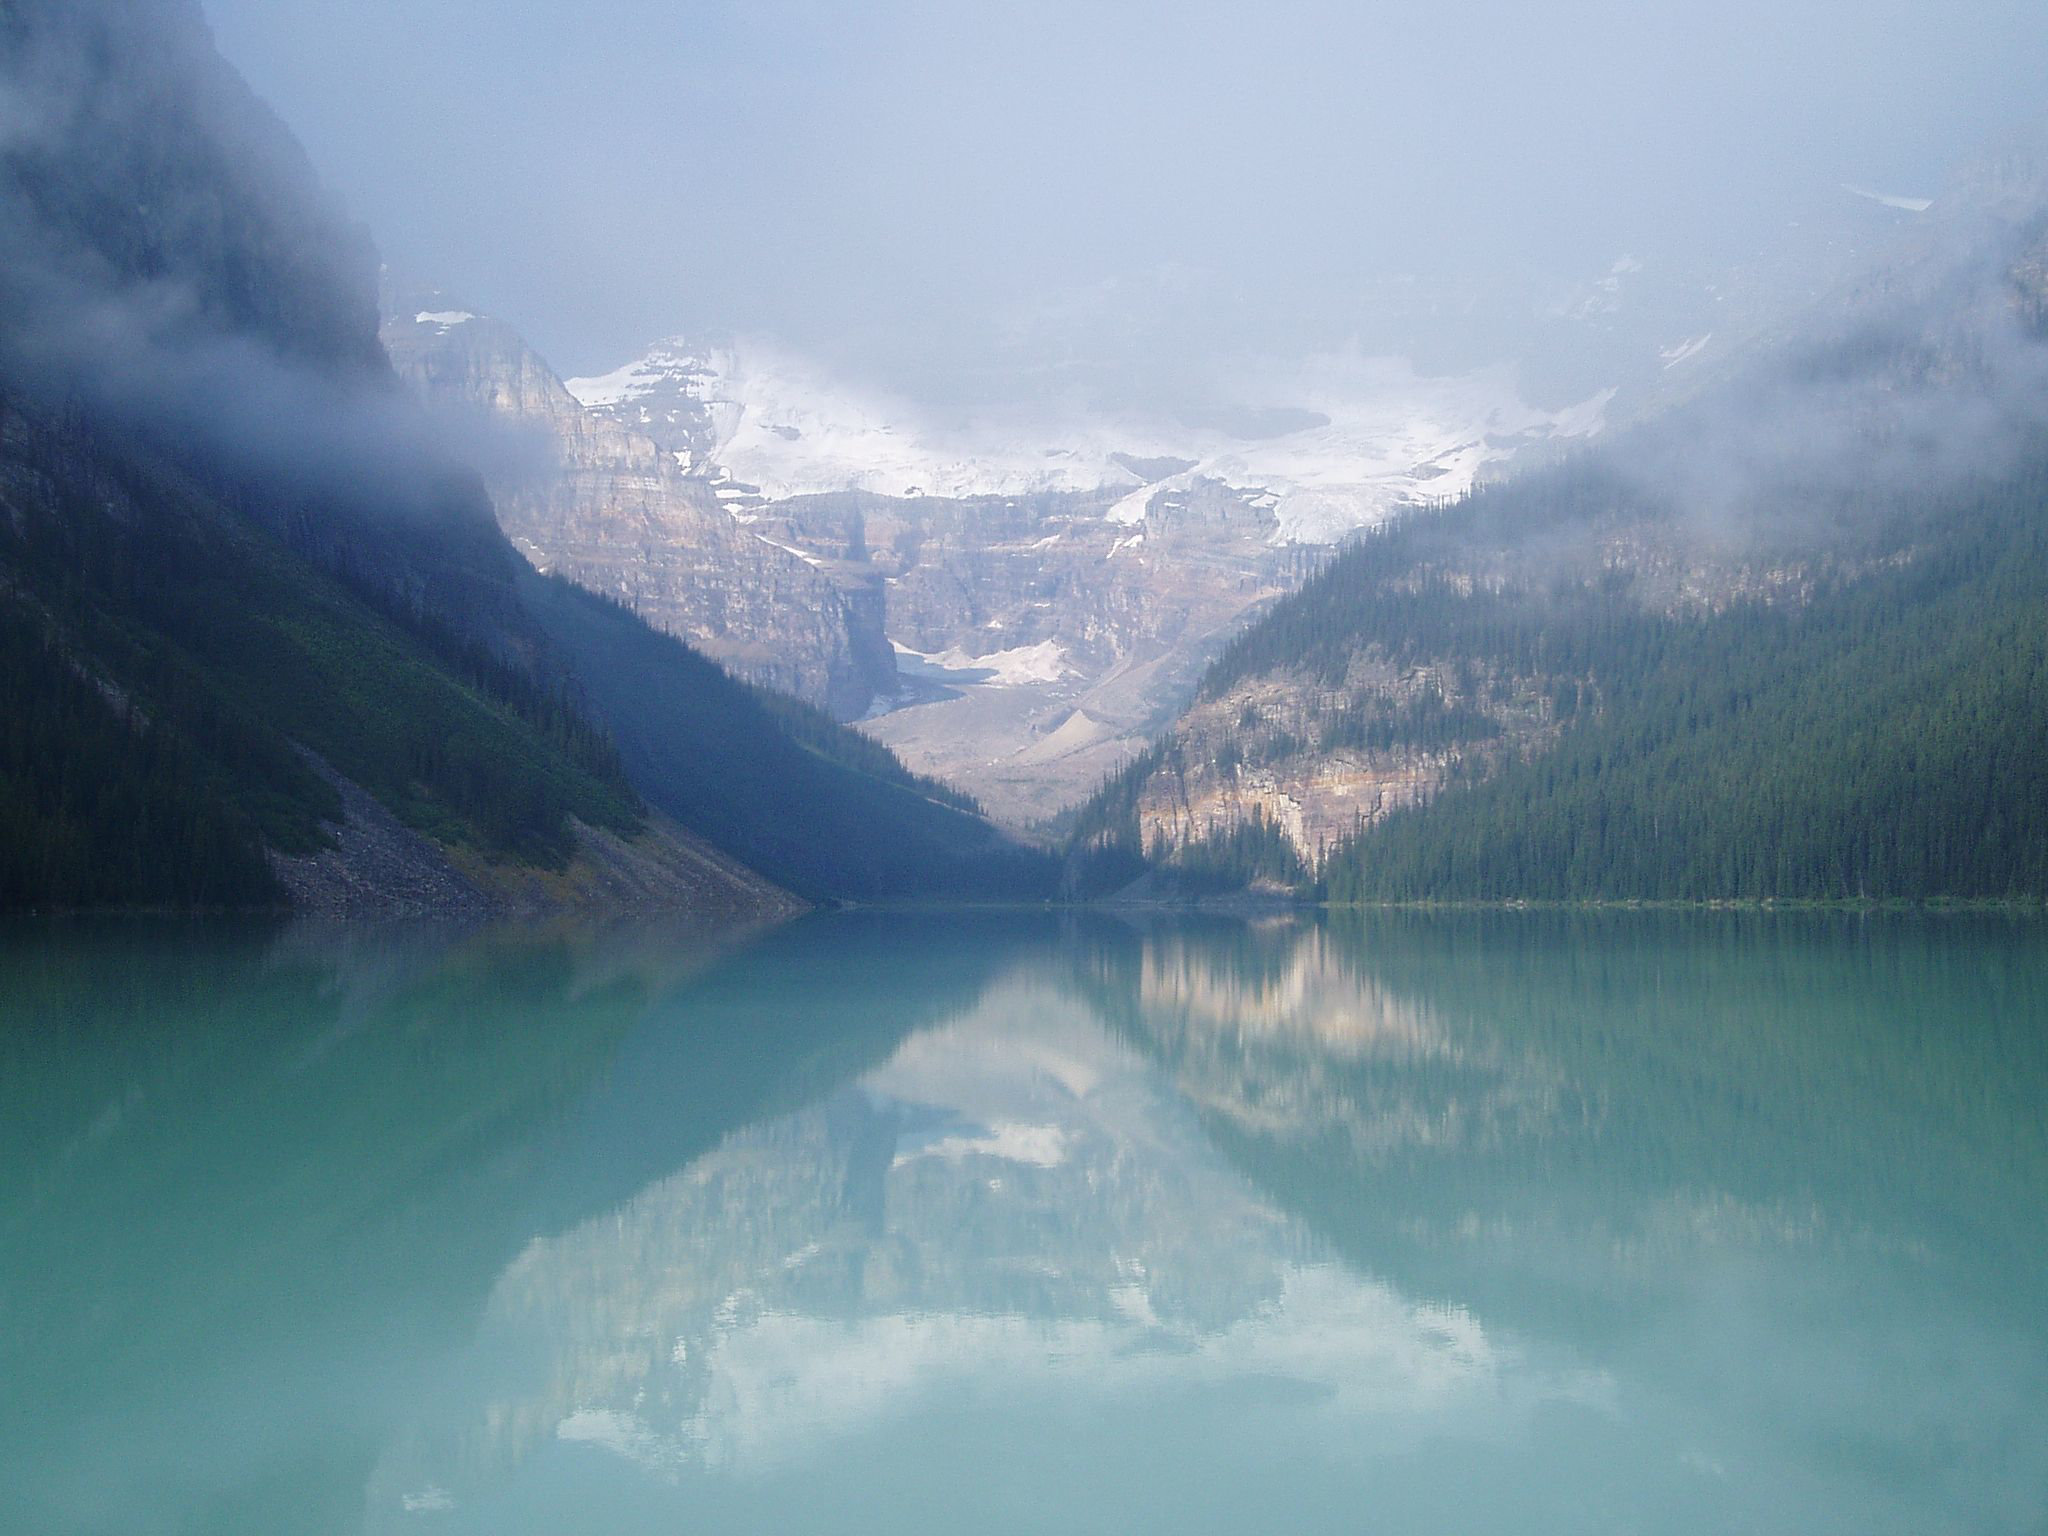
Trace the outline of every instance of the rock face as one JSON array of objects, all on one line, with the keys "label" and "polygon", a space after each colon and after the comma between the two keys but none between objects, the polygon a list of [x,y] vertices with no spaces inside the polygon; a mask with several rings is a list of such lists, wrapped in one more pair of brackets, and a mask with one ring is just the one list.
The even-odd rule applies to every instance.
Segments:
[{"label": "rock face", "polygon": [[711,488],[651,437],[583,407],[510,326],[454,307],[444,296],[386,293],[383,340],[401,374],[436,404],[482,409],[520,433],[488,478],[502,527],[537,569],[558,572],[627,606],[653,625],[681,637],[745,676],[820,704],[844,719],[859,715],[876,695],[894,691],[894,665],[882,628],[882,601],[877,578],[854,563],[828,562],[777,544],[732,518]]},{"label": "rock face", "polygon": [[[1268,674],[1244,680],[1217,697],[1200,701],[1175,723],[1164,759],[1139,790],[1135,811],[1143,848],[1169,853],[1224,836],[1254,818],[1277,830],[1312,874],[1329,850],[1397,811],[1424,804],[1460,775],[1482,775],[1508,754],[1530,755],[1544,748],[1558,730],[1557,707],[1542,677],[1502,677],[1481,682],[1461,678],[1451,664],[1397,665],[1372,653],[1355,658],[1343,683],[1333,686],[1299,673]],[[1404,718],[1421,702],[1485,721],[1475,739],[1432,744],[1395,740],[1379,744],[1368,731],[1345,729],[1353,720]]]},{"label": "rock face", "polygon": [[[1225,838],[1255,820],[1277,831],[1312,877],[1332,850],[1398,812],[1419,807],[1454,785],[1486,778],[1507,762],[1548,752],[1576,719],[1597,713],[1606,701],[1596,678],[1567,665],[1510,665],[1483,651],[1400,642],[1398,652],[1376,638],[1351,648],[1336,675],[1302,660],[1236,677],[1218,692],[1196,699],[1159,737],[1156,761],[1134,793],[1135,830],[1143,850],[1164,857]],[[1587,540],[1587,550],[1632,607],[1671,617],[1701,617],[1739,605],[1797,608],[1824,582],[1850,582],[1905,554],[1856,559],[1810,550],[1712,553],[1688,542],[1677,530],[1636,525]],[[1430,572],[1463,593],[1514,591],[1515,550],[1473,543]],[[1425,579],[1413,570],[1385,582],[1390,589]]]},{"label": "rock face", "polygon": [[846,495],[804,498],[763,509],[758,515],[780,540],[844,559],[859,557],[880,573],[902,681],[896,694],[863,727],[914,766],[968,787],[998,818],[1019,826],[1049,817],[1139,750],[1229,635],[1263,604],[1296,585],[1324,556],[1319,547],[1276,542],[1273,514],[1258,498],[1204,481],[1185,492],[1161,492],[1136,523],[1111,522],[1103,514],[1107,494],[953,500]]},{"label": "rock face", "polygon": [[1722,251],[1617,253],[1568,292],[1473,293],[1454,280],[1395,284],[1373,301],[1381,319],[1350,347],[1320,354],[1240,358],[1163,396],[1101,386],[1087,336],[1064,338],[1052,373],[1019,353],[1017,378],[1058,377],[1059,390],[999,406],[910,400],[759,338],[667,337],[610,373],[559,380],[507,330],[431,293],[387,304],[386,340],[404,372],[428,388],[540,427],[560,447],[558,470],[524,486],[499,477],[505,527],[532,559],[613,597],[741,671],[858,721],[918,770],[951,778],[1011,824],[1035,823],[1077,800],[1169,720],[1229,633],[1320,565],[1327,550],[1404,509],[1435,504],[1714,386],[1846,269],[1853,255],[1921,220],[1918,202],[1837,194],[1799,212],[1796,236],[1768,259]]},{"label": "rock face", "polygon": [[216,52],[198,0],[8,0],[0,25],[0,231],[0,600],[10,751],[0,755],[0,905],[36,908],[276,909],[453,914],[603,905],[765,912],[793,905],[768,883],[646,816],[609,745],[581,706],[580,685],[518,597],[524,570],[482,486],[404,395],[380,339],[375,253],[327,195],[288,132]]},{"label": "rock face", "polygon": [[884,575],[889,627],[903,681],[893,701],[863,726],[916,768],[966,786],[1000,819],[1021,827],[1051,818],[1144,748],[1232,634],[1274,599],[1295,588],[1328,557],[1327,546],[1284,540],[1269,496],[1200,478],[1154,488],[1116,519],[1110,493],[948,501],[935,498],[811,497],[766,507],[758,515],[792,545],[846,554],[858,545]]}]

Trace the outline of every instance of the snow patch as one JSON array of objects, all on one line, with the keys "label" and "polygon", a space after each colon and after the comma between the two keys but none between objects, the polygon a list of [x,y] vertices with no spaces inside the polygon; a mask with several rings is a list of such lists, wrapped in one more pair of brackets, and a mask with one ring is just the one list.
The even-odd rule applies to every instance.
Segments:
[{"label": "snow patch", "polygon": [[960,684],[1014,687],[1056,683],[1076,674],[1058,641],[1046,640],[1035,644],[974,656],[956,646],[940,653],[923,653],[894,642],[899,667],[907,674]]},{"label": "snow patch", "polygon": [[1688,361],[1706,347],[1712,338],[1712,331],[1696,337],[1690,338],[1671,347],[1659,349],[1664,369],[1674,368]]},{"label": "snow patch", "polygon": [[754,530],[750,530],[756,538],[765,544],[792,555],[814,567],[821,567],[824,563],[821,559],[795,547],[782,543]]},{"label": "snow patch", "polygon": [[[1003,497],[1104,491],[1120,493],[1102,515],[1111,525],[1140,526],[1162,498],[1211,482],[1250,493],[1246,505],[1272,513],[1274,542],[1332,542],[1412,505],[1449,499],[1468,491],[1482,469],[1534,441],[1599,433],[1611,391],[1556,411],[1528,405],[1505,366],[1452,376],[1423,375],[1404,359],[1353,351],[1243,365],[1214,382],[1220,399],[1237,404],[1187,420],[1139,412],[1107,413],[1069,401],[1028,414],[941,424],[907,401],[833,377],[813,362],[761,341],[703,348],[677,337],[611,373],[564,381],[576,399],[636,427],[682,430],[694,446],[686,468],[729,498],[771,503],[802,495],[854,491],[897,497]],[[1130,488],[1132,457],[1193,466],[1148,485]],[[1290,424],[1272,436],[1247,436],[1231,424],[1270,417]],[[1597,285],[1610,293],[1639,264],[1623,256]]]},{"label": "snow patch", "polygon": [[1113,524],[1130,525],[1142,523],[1154,496],[1162,487],[1148,484],[1119,500],[1104,514],[1105,520]]},{"label": "snow patch", "polygon": [[1843,189],[1853,195],[1889,208],[1915,213],[1925,213],[1933,207],[1933,199],[1912,197],[1886,193],[1881,191],[1843,182]]}]

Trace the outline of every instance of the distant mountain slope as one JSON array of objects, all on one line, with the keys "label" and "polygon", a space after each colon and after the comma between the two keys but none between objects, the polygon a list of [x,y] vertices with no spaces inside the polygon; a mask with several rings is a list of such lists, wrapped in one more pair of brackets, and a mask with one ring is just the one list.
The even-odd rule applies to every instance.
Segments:
[{"label": "distant mountain slope", "polygon": [[1402,358],[1341,351],[1280,365],[1250,366],[1225,395],[1171,409],[1144,410],[1071,401],[947,424],[908,400],[847,382],[815,363],[759,340],[708,345],[674,336],[608,375],[566,380],[566,388],[595,415],[650,435],[695,475],[740,507],[839,493],[962,501],[1116,491],[1122,504],[1112,520],[1136,525],[1151,497],[1213,483],[1256,494],[1271,512],[1273,541],[1324,543],[1408,505],[1460,492],[1525,447],[1599,432],[1608,392],[1597,389],[1563,408],[1542,409],[1522,398],[1511,369],[1494,368],[1427,377]]},{"label": "distant mountain slope", "polygon": [[[1617,258],[1568,294],[1517,294],[1540,318],[1444,276],[1378,294],[1388,326],[1375,341],[1307,357],[1261,358],[1151,394],[1120,392],[1084,362],[1091,339],[1070,336],[1066,365],[1017,371],[1011,392],[1062,378],[1054,398],[1002,408],[962,396],[939,410],[759,339],[668,338],[609,374],[560,381],[504,323],[434,291],[387,293],[385,337],[402,372],[433,398],[461,400],[543,428],[560,447],[557,472],[494,480],[502,523],[532,560],[626,604],[750,678],[796,691],[889,746],[922,771],[962,785],[1008,825],[1045,825],[1131,756],[1185,704],[1203,669],[1237,628],[1320,566],[1337,540],[1406,509],[1450,500],[1516,463],[1551,457],[1659,404],[1704,389],[1752,354],[1787,305],[1804,304],[1853,249],[1908,228],[1919,216],[1830,189],[1768,261],[1727,269],[1728,252]],[[1425,331],[1468,330],[1482,310],[1489,325],[1426,366],[1407,357]]]},{"label": "distant mountain slope", "polygon": [[2034,897],[2048,895],[2048,374],[2044,200],[2005,176],[1996,197],[1921,232],[1891,267],[1828,302],[1796,343],[1611,445],[1363,539],[1234,641],[1207,674],[1198,701],[1135,769],[1105,787],[1078,819],[1071,877],[1091,889],[1134,875],[1147,855],[1182,890],[1225,889],[1260,880],[1344,899]]},{"label": "distant mountain slope", "polygon": [[0,895],[9,905],[267,903],[356,851],[348,795],[367,791],[398,824],[388,854],[456,905],[490,906],[498,869],[565,870],[581,853],[581,827],[638,839],[645,816],[608,743],[570,704],[565,678],[541,664],[509,580],[515,566],[473,481],[433,454],[408,421],[376,341],[365,244],[327,208],[289,137],[214,55],[196,6],[105,3],[10,5],[0,35],[0,76],[10,128],[0,154],[6,273],[0,288],[0,618],[8,640],[11,721],[1,800]]},{"label": "distant mountain slope", "polygon": [[736,520],[703,478],[694,476],[637,423],[586,410],[510,325],[461,307],[444,293],[407,288],[386,277],[381,334],[402,377],[438,408],[481,412],[501,433],[526,439],[485,466],[500,526],[529,562],[626,602],[648,623],[676,635],[748,678],[812,700],[843,718],[854,718],[895,689],[895,667],[882,622],[880,577],[788,546],[787,539]]},{"label": "distant mountain slope", "polygon": [[1187,460],[1108,459],[1081,477],[1108,476],[1109,487],[963,499],[840,491],[772,504],[703,450],[707,406],[671,377],[672,392],[600,407],[580,405],[510,327],[436,292],[386,283],[384,337],[402,375],[437,405],[486,410],[500,425],[533,434],[547,461],[514,450],[491,475],[501,526],[532,563],[626,604],[652,625],[683,638],[745,678],[799,695],[915,762],[920,771],[960,783],[1011,826],[1037,821],[1080,794],[1180,704],[1207,661],[1248,610],[1294,586],[1323,550],[1279,541],[1273,495],[1205,481],[1183,489],[1148,485],[1190,467]]}]

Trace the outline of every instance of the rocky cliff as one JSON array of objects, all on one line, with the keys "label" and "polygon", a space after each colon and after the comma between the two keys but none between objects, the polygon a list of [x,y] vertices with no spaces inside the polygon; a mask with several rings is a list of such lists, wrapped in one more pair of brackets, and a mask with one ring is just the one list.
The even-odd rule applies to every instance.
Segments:
[{"label": "rocky cliff", "polygon": [[1052,815],[1141,748],[1238,625],[1317,566],[1325,550],[1276,540],[1275,516],[1261,498],[1212,482],[1198,482],[1187,489],[1158,491],[1135,521],[1112,521],[1104,515],[1110,493],[960,500],[845,495],[809,497],[764,507],[757,516],[791,544],[863,562],[881,575],[901,683],[862,727],[914,766],[967,787],[1001,819],[1023,825]]},{"label": "rocky cliff", "polygon": [[788,548],[734,520],[710,486],[647,433],[584,408],[510,326],[459,308],[442,294],[393,292],[387,288],[382,339],[401,375],[438,404],[482,409],[515,434],[483,454],[501,527],[533,565],[625,603],[650,623],[689,642],[749,678],[818,703],[843,718],[855,717],[894,686],[894,667],[882,629],[882,602],[874,577],[854,564],[831,562]]}]

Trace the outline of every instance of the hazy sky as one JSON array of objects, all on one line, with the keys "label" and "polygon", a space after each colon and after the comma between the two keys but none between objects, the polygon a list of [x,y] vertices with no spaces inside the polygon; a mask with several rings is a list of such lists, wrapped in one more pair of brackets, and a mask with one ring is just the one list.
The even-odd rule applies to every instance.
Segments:
[{"label": "hazy sky", "polygon": [[958,364],[1007,341],[1145,346],[1149,328],[1213,326],[1219,341],[1263,330],[1303,344],[1333,332],[1386,275],[1454,273],[1481,288],[1544,274],[1597,276],[1618,253],[1759,242],[1846,181],[1928,196],[1953,158],[2048,107],[2048,7],[2039,0],[1915,3],[1898,0],[1350,4],[1249,3],[779,3],[763,0],[203,0],[224,52],[280,111],[392,261],[516,322],[567,373],[613,366],[654,336],[678,330],[761,332],[828,353],[870,353],[901,373],[926,357]]}]

